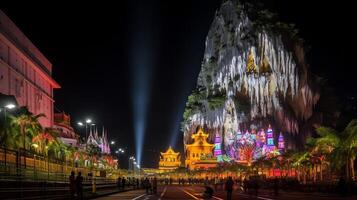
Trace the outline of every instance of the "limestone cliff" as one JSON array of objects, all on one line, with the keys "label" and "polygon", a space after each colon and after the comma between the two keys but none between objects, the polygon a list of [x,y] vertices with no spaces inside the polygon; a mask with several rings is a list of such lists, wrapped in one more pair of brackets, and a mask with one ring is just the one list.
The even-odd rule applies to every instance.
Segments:
[{"label": "limestone cliff", "polygon": [[229,132],[245,129],[258,128],[272,124],[276,132],[280,131],[291,135],[290,139],[301,136],[305,137],[315,122],[319,121],[319,115],[315,115],[314,108],[320,97],[318,84],[312,76],[305,58],[305,54],[302,40],[298,38],[297,33],[293,26],[279,22],[274,14],[255,5],[237,1],[224,1],[216,13],[206,39],[204,56],[200,73],[198,78],[196,90],[189,97],[184,115],[183,129],[184,133],[184,142],[188,144],[190,136],[198,126],[202,126],[210,132],[220,133],[223,137]]}]

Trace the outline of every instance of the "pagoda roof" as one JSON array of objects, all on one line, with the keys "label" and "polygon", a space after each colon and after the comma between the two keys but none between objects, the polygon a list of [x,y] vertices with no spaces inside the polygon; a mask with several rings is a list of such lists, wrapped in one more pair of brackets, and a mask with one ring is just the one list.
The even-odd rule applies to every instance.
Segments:
[{"label": "pagoda roof", "polygon": [[190,147],[195,146],[200,147],[205,146],[212,147],[215,145],[210,143],[209,142],[208,144],[207,139],[209,135],[206,133],[200,128],[197,132],[198,133],[196,133],[191,136],[194,141],[192,144],[187,144],[186,147]]},{"label": "pagoda roof", "polygon": [[175,152],[170,145],[166,152],[160,152],[161,155],[175,155],[176,156],[180,154],[179,152]]}]

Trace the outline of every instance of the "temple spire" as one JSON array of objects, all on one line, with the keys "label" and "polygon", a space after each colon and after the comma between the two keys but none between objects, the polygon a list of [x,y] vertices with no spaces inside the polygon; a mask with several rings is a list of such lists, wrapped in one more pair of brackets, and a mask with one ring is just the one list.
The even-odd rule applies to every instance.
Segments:
[{"label": "temple spire", "polygon": [[257,73],[257,67],[255,63],[253,50],[251,47],[249,54],[248,53],[247,64],[247,73]]}]

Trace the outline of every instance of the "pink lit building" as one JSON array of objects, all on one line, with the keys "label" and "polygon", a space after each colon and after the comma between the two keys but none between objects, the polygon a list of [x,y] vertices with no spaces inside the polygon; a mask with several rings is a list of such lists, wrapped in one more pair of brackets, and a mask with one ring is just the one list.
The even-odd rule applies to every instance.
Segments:
[{"label": "pink lit building", "polygon": [[67,145],[76,147],[79,145],[78,143],[80,136],[77,134],[75,132],[72,126],[71,125],[70,115],[68,115],[63,112],[59,113],[55,113],[54,116],[54,121],[53,130],[57,132],[59,136],[63,143],[67,144]]},{"label": "pink lit building", "polygon": [[0,93],[14,96],[20,106],[27,106],[30,112],[34,114],[44,113],[47,116],[42,118],[39,120],[43,127],[52,127],[54,123],[54,110],[53,89],[60,88],[59,84],[52,78],[52,65],[46,58],[10,19],[0,10]]}]

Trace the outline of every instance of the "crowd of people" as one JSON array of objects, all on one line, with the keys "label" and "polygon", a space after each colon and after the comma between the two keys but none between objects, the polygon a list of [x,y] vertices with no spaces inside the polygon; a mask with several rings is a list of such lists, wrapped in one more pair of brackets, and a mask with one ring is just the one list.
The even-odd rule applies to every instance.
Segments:
[{"label": "crowd of people", "polygon": [[123,190],[127,189],[125,188],[138,189],[145,189],[147,194],[155,194],[157,193],[157,189],[158,181],[156,177],[152,178],[147,178],[149,177],[138,179],[140,178],[128,177],[120,177],[117,179],[117,183],[118,189]]},{"label": "crowd of people", "polygon": [[205,179],[201,179],[189,178],[188,179],[180,178],[178,180],[178,185],[182,185],[189,184],[187,185],[199,184],[204,185],[205,189],[203,196],[205,198],[212,198],[214,191],[225,190],[227,194],[227,199],[232,199],[232,194],[234,190],[240,191],[245,193],[249,195],[254,195],[258,196],[260,187],[261,189],[264,184],[264,189],[270,190],[272,194],[278,196],[279,192],[280,179],[276,178],[263,181],[260,177],[256,177],[244,178],[243,180],[239,179],[233,179],[232,177],[222,178],[214,177],[216,178],[210,178],[206,177]]},{"label": "crowd of people", "polygon": [[[265,190],[267,186],[270,188],[274,195],[278,195],[280,180],[277,178],[262,181],[259,177],[252,177],[243,179],[233,179],[232,177],[224,178],[226,179],[216,177],[209,179],[207,176],[205,179],[191,178],[180,178],[176,180],[179,185],[193,185],[195,184],[204,185],[205,189],[203,196],[205,198],[211,198],[214,192],[220,190],[225,190],[227,193],[227,198],[228,200],[232,198],[232,194],[234,190],[240,191],[250,195],[255,195],[257,196],[262,185],[264,185]],[[147,194],[157,194],[157,188],[158,184],[163,185],[172,185],[174,181],[172,178],[163,178],[159,179],[155,177],[138,178],[132,177],[119,177],[117,180],[117,186],[119,190],[134,189],[144,189]],[[79,171],[76,177],[74,172],[72,171],[69,177],[71,199],[75,199],[77,195],[77,199],[83,199],[83,177]]]}]

